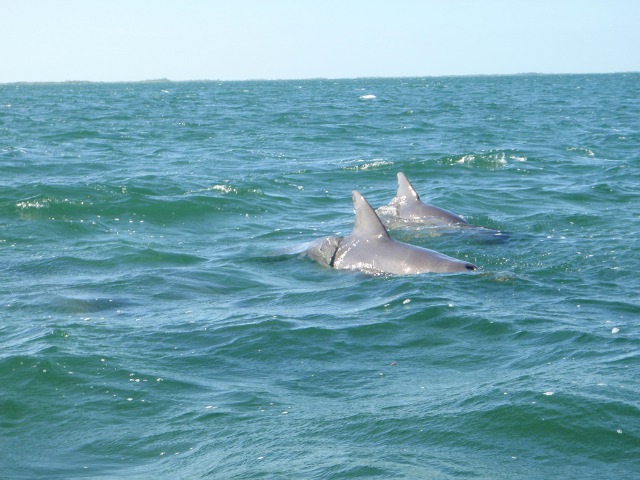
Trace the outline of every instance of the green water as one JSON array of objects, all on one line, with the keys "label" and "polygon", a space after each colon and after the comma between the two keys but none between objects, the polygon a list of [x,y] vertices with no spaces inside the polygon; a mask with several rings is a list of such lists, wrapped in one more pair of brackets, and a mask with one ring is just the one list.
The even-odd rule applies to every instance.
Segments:
[{"label": "green water", "polygon": [[[437,479],[636,478],[640,469],[640,244],[640,74],[332,80],[266,82],[0,85],[0,477],[9,479],[206,478],[432,478]],[[473,262],[481,272],[468,275],[371,276],[325,268],[298,254],[303,244],[327,235],[348,235],[353,225],[351,190],[358,189],[375,208],[395,196],[397,171],[405,172],[424,200],[459,214],[475,225],[506,232],[499,241],[480,230],[411,226],[389,232],[394,238]]]}]

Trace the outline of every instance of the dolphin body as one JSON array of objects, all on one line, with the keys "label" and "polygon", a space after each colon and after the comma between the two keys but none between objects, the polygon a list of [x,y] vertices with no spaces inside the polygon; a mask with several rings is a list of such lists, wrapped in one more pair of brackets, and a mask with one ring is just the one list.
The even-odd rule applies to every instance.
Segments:
[{"label": "dolphin body", "polygon": [[406,176],[402,171],[397,174],[398,182],[398,188],[397,195],[393,198],[389,204],[377,209],[377,213],[385,220],[389,218],[400,219],[408,221],[416,221],[422,223],[430,223],[463,226],[469,226],[468,222],[461,217],[441,208],[427,204],[421,201],[420,197]]},{"label": "dolphin body", "polygon": [[474,271],[478,268],[473,264],[450,257],[435,251],[404,243],[392,239],[372,207],[358,191],[352,191],[355,214],[355,223],[352,233],[345,237],[327,237],[314,242],[307,251],[307,255],[320,263],[338,269],[356,270],[373,274],[387,273],[402,275],[426,273],[449,273]]}]

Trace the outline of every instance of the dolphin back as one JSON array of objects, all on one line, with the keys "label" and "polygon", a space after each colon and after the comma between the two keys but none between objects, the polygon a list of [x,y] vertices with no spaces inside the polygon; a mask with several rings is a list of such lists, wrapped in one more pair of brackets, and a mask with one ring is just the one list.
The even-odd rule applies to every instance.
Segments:
[{"label": "dolphin back", "polygon": [[317,240],[311,244],[306,251],[307,256],[321,265],[328,267],[333,267],[337,251],[343,239],[340,237],[330,236]]},{"label": "dolphin back", "polygon": [[334,268],[356,270],[374,274],[387,273],[401,275],[406,275],[426,273],[447,273],[466,272],[478,270],[475,265],[448,256],[435,251],[388,239],[369,240],[361,238],[352,238],[346,237],[336,252]]},{"label": "dolphin back", "polygon": [[461,261],[434,251],[393,240],[371,206],[359,192],[354,191],[352,195],[355,213],[354,230],[338,244],[332,264],[335,268],[357,270],[370,273],[413,274],[432,272],[437,273],[444,273],[470,271],[476,270],[475,266],[467,262]]},{"label": "dolphin back", "polygon": [[440,223],[464,225],[469,223],[461,217],[444,209],[424,203],[406,176],[403,172],[398,172],[397,176],[398,180],[398,187],[397,194],[387,206],[381,207],[378,210],[381,215],[388,216],[410,221],[416,221],[422,223]]}]

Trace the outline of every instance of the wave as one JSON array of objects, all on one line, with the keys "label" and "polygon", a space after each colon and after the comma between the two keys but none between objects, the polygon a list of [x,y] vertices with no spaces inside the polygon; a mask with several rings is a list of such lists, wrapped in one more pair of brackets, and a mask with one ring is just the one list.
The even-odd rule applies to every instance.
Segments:
[{"label": "wave", "polygon": [[463,165],[478,168],[502,168],[528,161],[527,156],[522,152],[511,150],[499,150],[494,151],[475,153],[469,153],[458,156],[445,156],[438,161],[445,165]]}]

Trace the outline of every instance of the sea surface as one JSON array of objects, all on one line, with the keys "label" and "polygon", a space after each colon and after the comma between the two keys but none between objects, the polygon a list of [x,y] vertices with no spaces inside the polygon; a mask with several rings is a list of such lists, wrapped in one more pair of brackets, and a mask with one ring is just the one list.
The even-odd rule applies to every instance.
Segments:
[{"label": "sea surface", "polygon": [[[291,81],[3,84],[0,91],[0,478],[17,479],[637,479],[640,473],[640,73],[601,75],[543,75]],[[389,230],[393,238],[475,263],[480,271],[468,274],[374,275],[330,269],[303,256],[305,244],[327,235],[347,235],[353,227],[352,190],[360,190],[375,209],[395,196],[399,170],[407,175],[423,200],[461,215],[479,228],[464,229],[414,225]],[[497,239],[484,228],[503,232]]]}]

